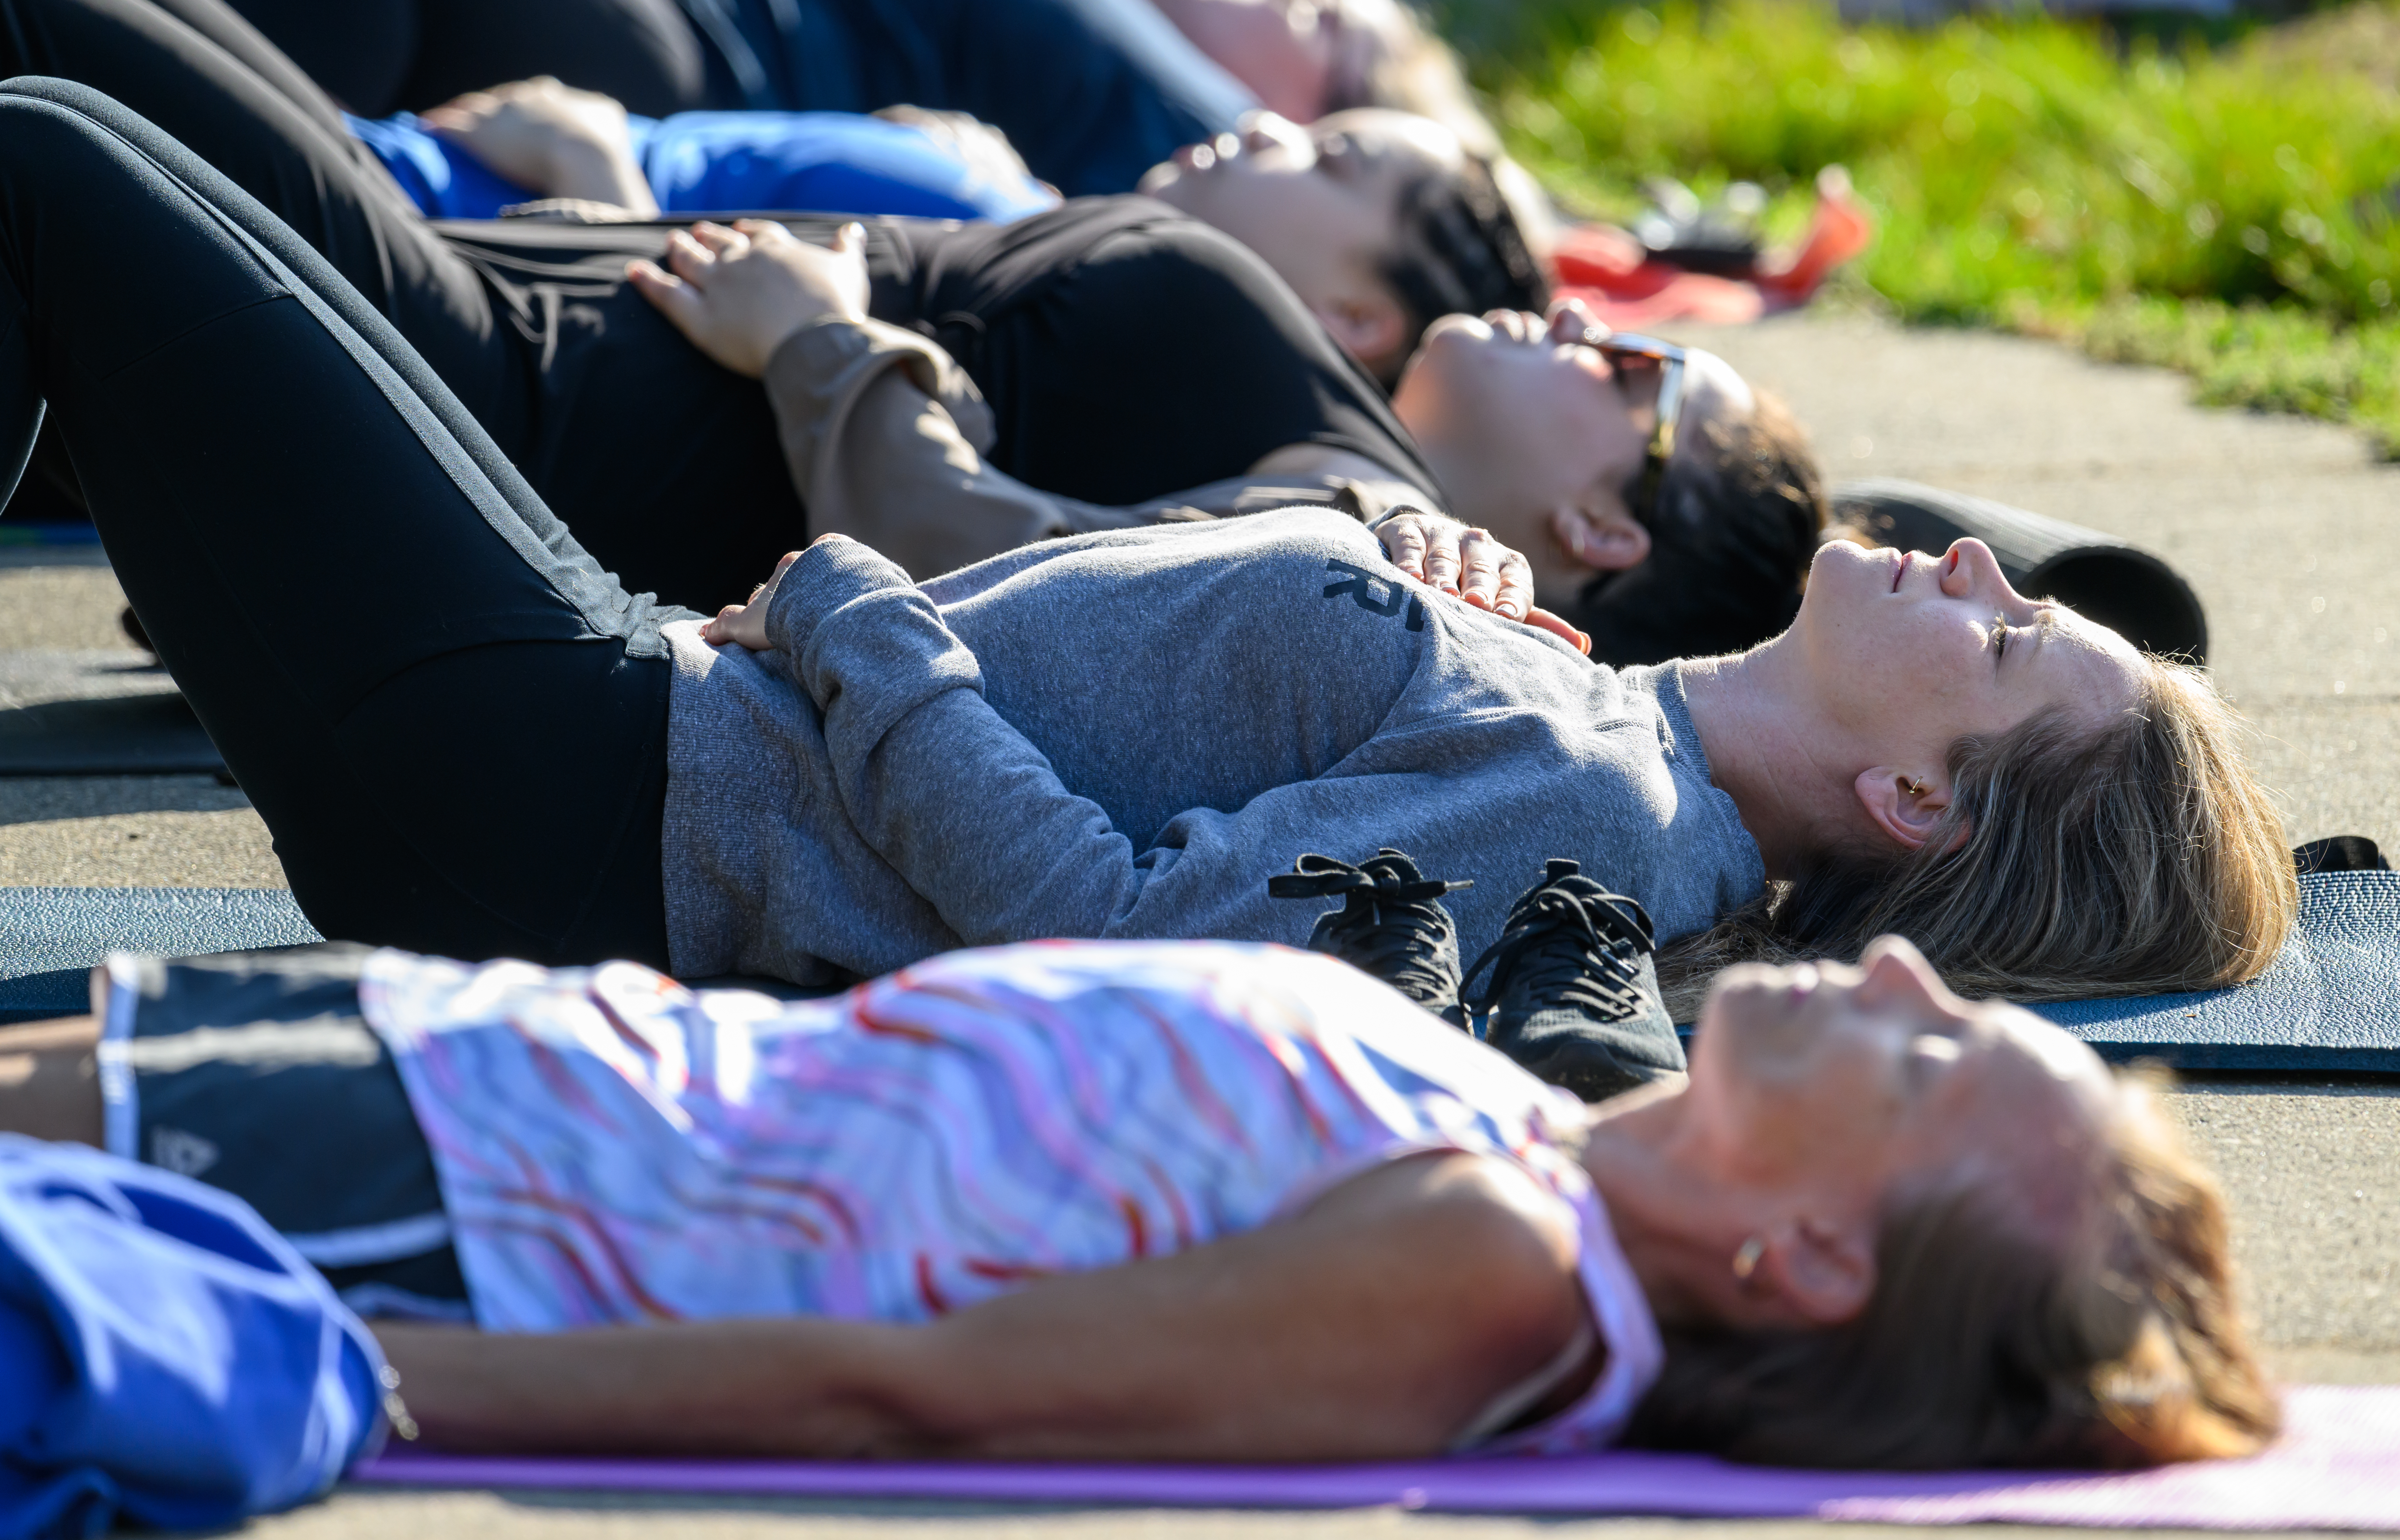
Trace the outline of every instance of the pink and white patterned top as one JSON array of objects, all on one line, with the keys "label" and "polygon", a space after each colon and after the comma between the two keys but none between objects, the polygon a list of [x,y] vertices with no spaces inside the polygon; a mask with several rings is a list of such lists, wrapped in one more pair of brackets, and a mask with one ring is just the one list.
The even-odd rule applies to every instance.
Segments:
[{"label": "pink and white patterned top", "polygon": [[390,1046],[432,1152],[478,1323],[489,1330],[552,1331],[598,1324],[791,1314],[920,1323],[1047,1276],[1166,1254],[1263,1225],[1380,1162],[1450,1149],[1507,1158],[1545,1183],[1580,1225],[1582,1282],[1608,1359],[1592,1390],[1566,1412],[1490,1446],[1554,1452],[1611,1443],[1663,1361],[1655,1325],[1572,1145],[1580,1104],[1343,963],[1282,947],[1214,943],[1047,942],[940,956],[831,999],[789,1003],[743,990],[693,991],[634,963],[571,971],[376,953],[361,988],[367,1017]]}]

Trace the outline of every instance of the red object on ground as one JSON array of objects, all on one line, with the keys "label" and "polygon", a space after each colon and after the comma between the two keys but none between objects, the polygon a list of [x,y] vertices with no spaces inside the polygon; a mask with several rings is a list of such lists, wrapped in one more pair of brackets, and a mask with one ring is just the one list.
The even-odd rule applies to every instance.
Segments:
[{"label": "red object on ground", "polygon": [[1797,246],[1766,256],[1748,279],[1695,273],[1648,258],[1645,249],[1627,232],[1603,224],[1574,226],[1562,233],[1554,255],[1555,298],[1580,298],[1600,320],[1617,329],[1635,329],[1676,319],[1713,323],[1741,323],[1806,303],[1832,272],[1864,251],[1873,238],[1873,218],[1856,196],[1845,170],[1828,166],[1817,178],[1818,203],[1808,230]]}]

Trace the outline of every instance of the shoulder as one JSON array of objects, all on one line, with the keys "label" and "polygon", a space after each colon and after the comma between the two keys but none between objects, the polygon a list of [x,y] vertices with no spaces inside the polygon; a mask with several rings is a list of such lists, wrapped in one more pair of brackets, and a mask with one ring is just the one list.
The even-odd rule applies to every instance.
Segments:
[{"label": "shoulder", "polygon": [[1580,1325],[1581,1224],[1574,1208],[1531,1172],[1496,1155],[1451,1151],[1389,1163],[1330,1190],[1307,1211],[1309,1220],[1342,1229],[1357,1224],[1382,1233],[1414,1256],[1414,1285],[1470,1338],[1482,1338],[1486,1349],[1554,1352]]}]

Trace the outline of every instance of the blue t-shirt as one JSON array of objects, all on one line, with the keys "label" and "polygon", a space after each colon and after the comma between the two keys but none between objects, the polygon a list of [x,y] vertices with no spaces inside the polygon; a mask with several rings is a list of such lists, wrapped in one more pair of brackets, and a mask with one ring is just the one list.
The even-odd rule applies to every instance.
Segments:
[{"label": "blue t-shirt", "polygon": [[[662,212],[678,213],[767,210],[1010,222],[1057,206],[1057,196],[1026,174],[990,175],[925,132],[903,124],[845,113],[692,112],[660,119],[629,116],[634,151]],[[345,116],[350,130],[378,157],[422,211],[434,218],[492,219],[503,206],[528,201],[533,196],[402,114],[376,121]]]},{"label": "blue t-shirt", "polygon": [[381,1434],[382,1357],[373,1339],[320,1277],[240,1200],[189,1179],[81,1147],[0,1134],[0,1536],[92,1536],[120,1520],[171,1530],[216,1528],[307,1500],[324,1491]]}]

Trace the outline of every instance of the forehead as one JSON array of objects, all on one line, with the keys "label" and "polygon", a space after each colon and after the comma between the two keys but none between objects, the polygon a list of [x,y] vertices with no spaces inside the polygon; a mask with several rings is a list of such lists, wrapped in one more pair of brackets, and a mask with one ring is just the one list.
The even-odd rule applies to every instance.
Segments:
[{"label": "forehead", "polygon": [[2098,717],[2126,709],[2134,702],[2148,666],[2143,655],[2121,635],[2066,606],[2053,605],[2046,607],[2041,616],[2043,661],[2060,677],[2059,698]]},{"label": "forehead", "polygon": [[2113,1074],[2088,1044],[2021,1007],[1988,1001],[1969,1006],[1975,1026],[1962,1068],[1972,1071],[1952,1077],[1949,1093],[1921,1110],[1918,1135],[1930,1148],[1958,1158],[1989,1160],[2021,1168],[2034,1180],[2033,1195],[2063,1202],[2072,1197],[2073,1174],[2083,1169],[2115,1115],[2118,1089]]},{"label": "forehead", "polygon": [[[1755,408],[1755,397],[1749,384],[1725,360],[1706,350],[1689,349],[1686,354],[1684,381],[1684,400],[1680,412],[1680,423],[1696,425],[1712,422],[1732,422],[1746,419]],[[1682,457],[1698,436],[1677,433],[1677,457]]]}]

